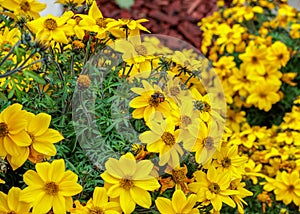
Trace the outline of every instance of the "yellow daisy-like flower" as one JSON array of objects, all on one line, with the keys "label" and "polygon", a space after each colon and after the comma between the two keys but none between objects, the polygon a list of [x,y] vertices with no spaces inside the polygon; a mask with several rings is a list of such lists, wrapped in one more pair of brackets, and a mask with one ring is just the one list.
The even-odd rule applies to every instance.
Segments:
[{"label": "yellow daisy-like flower", "polygon": [[65,171],[65,163],[63,159],[58,159],[60,160],[55,160],[51,163],[46,162],[42,163],[37,163],[35,167],[37,172],[30,170],[26,171],[23,176],[24,181],[28,186],[22,191],[20,196],[20,200],[29,203],[33,207],[32,212],[34,214],[38,214],[45,213],[49,212],[52,208],[54,213],[65,213],[71,209],[73,204],[72,196],[76,195],[82,191],[82,186],[77,183],[79,177],[74,173],[70,171]]},{"label": "yellow daisy-like flower", "polygon": [[32,140],[32,144],[31,145],[33,150],[41,155],[44,155],[45,157],[50,156],[55,156],[56,152],[56,148],[53,144],[58,142],[64,139],[62,135],[57,131],[53,129],[50,129],[49,127],[51,120],[51,115],[49,115],[45,113],[40,113],[37,115],[31,114],[33,113],[28,113],[27,116],[28,124],[26,130]]},{"label": "yellow daisy-like flower", "polygon": [[127,35],[127,37],[140,35],[140,30],[150,33],[151,32],[140,23],[147,22],[148,22],[148,20],[143,18],[143,19],[134,20],[125,18],[122,18],[115,21],[115,20],[107,24],[107,28],[108,27],[110,32],[115,38],[125,39]]},{"label": "yellow daisy-like flower", "polygon": [[197,208],[193,208],[195,205],[197,201],[197,196],[194,194],[190,194],[187,199],[185,195],[182,190],[176,190],[173,195],[171,200],[166,198],[160,197],[156,199],[155,203],[158,209],[161,214],[175,214],[179,213],[190,214],[199,214],[199,210]]},{"label": "yellow daisy-like flower", "polygon": [[9,1],[3,1],[1,2],[1,6],[10,10],[14,12],[15,15],[22,15],[32,17],[35,19],[39,18],[40,17],[39,12],[40,12],[45,9],[47,5],[43,3],[41,3],[35,0],[11,0]]},{"label": "yellow daisy-like flower", "polygon": [[192,192],[197,193],[197,200],[201,202],[208,201],[213,205],[213,207],[216,211],[220,211],[222,206],[222,202],[223,202],[232,207],[235,208],[236,206],[235,202],[228,196],[233,195],[240,193],[236,190],[230,190],[230,184],[231,178],[226,172],[222,172],[218,170],[213,167],[210,167],[207,172],[207,174],[202,171],[197,171],[193,174],[196,178],[196,182],[189,184],[189,187]]},{"label": "yellow daisy-like flower", "polygon": [[8,51],[10,50],[8,49],[6,50],[3,46],[8,44],[12,45],[16,44],[21,37],[21,33],[18,28],[14,28],[10,30],[8,27],[5,27],[3,31],[1,31],[0,36],[0,41],[1,49]]},{"label": "yellow daisy-like flower", "polygon": [[142,80],[143,88],[132,88],[131,90],[135,93],[140,95],[132,100],[129,104],[130,107],[135,108],[135,109],[132,113],[133,118],[139,119],[143,118],[147,123],[149,120],[151,115],[157,111],[161,112],[165,117],[167,117],[171,115],[171,108],[169,104],[172,101],[166,97],[165,96],[160,87],[156,85],[152,86],[148,81]]},{"label": "yellow daisy-like flower", "polygon": [[277,41],[272,44],[272,46],[267,50],[269,51],[269,55],[267,57],[269,61],[270,61],[279,67],[284,66],[286,65],[290,58],[290,54],[286,45],[283,43],[279,41]]},{"label": "yellow daisy-like flower", "polygon": [[276,200],[282,200],[284,204],[288,205],[292,202],[294,202],[298,207],[300,204],[300,182],[299,173],[298,171],[294,171],[290,174],[286,173],[288,172],[282,171],[284,172],[278,172],[278,173],[275,180],[274,181],[273,185],[275,188],[274,192],[276,196]]},{"label": "yellow daisy-like flower", "polygon": [[5,181],[1,179],[0,180],[0,184],[5,184]]},{"label": "yellow daisy-like flower", "polygon": [[[107,24],[115,20],[114,19],[108,18],[104,18],[101,11],[100,10],[97,5],[97,2],[95,1],[94,0],[88,12],[88,16],[85,16],[83,20],[80,23],[83,29],[87,30],[88,31],[92,31],[97,33],[97,35],[96,37],[101,39],[106,37],[106,36],[105,32],[109,29],[108,28]],[[79,16],[82,17],[82,15]]]},{"label": "yellow daisy-like flower", "polygon": [[244,214],[244,210],[243,207],[244,204],[247,205],[246,201],[242,199],[248,196],[252,196],[254,194],[243,187],[247,186],[246,185],[245,183],[241,182],[241,179],[235,179],[231,181],[230,185],[230,189],[235,190],[237,190],[239,193],[235,195],[232,195],[233,200],[234,200],[237,205],[238,211],[240,214]]},{"label": "yellow daisy-like flower", "polygon": [[28,146],[30,145],[32,141],[30,137],[25,130],[27,123],[26,116],[28,112],[22,110],[22,105],[18,104],[13,104],[1,112],[0,117],[0,157],[5,157],[8,155],[7,159],[10,164],[14,170],[21,166],[27,159],[29,154],[29,150]]},{"label": "yellow daisy-like flower", "polygon": [[218,33],[219,37],[216,41],[216,44],[221,45],[220,49],[222,53],[223,52],[224,52],[226,46],[226,51],[229,53],[233,53],[234,51],[235,46],[236,46],[241,43],[242,39],[242,33],[245,32],[245,28],[238,24],[234,24],[231,29],[231,27],[228,24],[224,23],[218,27]]},{"label": "yellow daisy-like flower", "polygon": [[111,157],[105,164],[107,170],[103,173],[101,175],[105,183],[105,187],[107,187],[107,195],[111,198],[115,199],[115,198],[119,199],[121,208],[124,213],[128,214],[134,211],[136,204],[140,205],[141,207],[148,208],[150,207],[152,202],[150,193],[147,191],[153,191],[159,188],[160,186],[157,179],[151,175],[154,166],[150,160],[144,160],[137,162],[134,157],[130,152],[125,155],[121,156],[120,160],[117,160]]},{"label": "yellow daisy-like flower", "polygon": [[60,43],[67,44],[68,40],[66,34],[69,32],[73,32],[73,29],[71,25],[66,24],[69,19],[74,15],[73,12],[69,11],[64,13],[61,17],[56,17],[50,14],[46,17],[42,17],[27,23],[28,26],[31,31],[36,34],[36,39],[45,42],[55,41]]},{"label": "yellow daisy-like flower", "polygon": [[249,72],[255,72],[255,71],[260,74],[265,74],[265,65],[267,61],[266,59],[267,53],[267,49],[265,45],[256,46],[254,42],[251,41],[247,47],[245,53],[239,55],[239,57],[243,62],[247,68]]},{"label": "yellow daisy-like flower", "polygon": [[30,205],[28,203],[22,202],[19,200],[21,192],[21,189],[20,189],[16,187],[12,187],[9,191],[7,195],[2,192],[0,192],[0,214],[29,214],[30,209]]},{"label": "yellow daisy-like flower", "polygon": [[147,144],[147,150],[150,152],[159,153],[159,165],[162,166],[166,164],[174,168],[180,164],[180,156],[183,155],[183,151],[179,143],[180,143],[179,136],[180,130],[175,130],[175,125],[171,119],[164,120],[161,114],[157,113],[149,123],[150,131],[145,131],[144,133],[140,134],[139,138],[141,142]]},{"label": "yellow daisy-like flower", "polygon": [[96,187],[93,193],[93,198],[92,198],[89,200],[81,213],[82,214],[96,213],[109,214],[117,214],[121,213],[121,211],[120,204],[116,202],[109,202],[108,198],[107,191],[104,187]]},{"label": "yellow daisy-like flower", "polygon": [[243,165],[247,162],[248,158],[245,156],[239,156],[238,153],[238,147],[234,145],[232,146],[223,146],[220,151],[217,151],[214,157],[216,159],[213,161],[213,165],[217,168],[220,168],[222,172],[226,172],[230,177],[237,178],[241,178],[243,173],[244,173],[243,168],[244,170]]},{"label": "yellow daisy-like flower", "polygon": [[250,90],[250,94],[247,98],[246,103],[248,104],[252,104],[256,107],[267,112],[273,107],[271,106],[279,101],[280,101],[280,96],[277,92],[280,86],[278,86],[268,82],[260,82],[253,86]]}]

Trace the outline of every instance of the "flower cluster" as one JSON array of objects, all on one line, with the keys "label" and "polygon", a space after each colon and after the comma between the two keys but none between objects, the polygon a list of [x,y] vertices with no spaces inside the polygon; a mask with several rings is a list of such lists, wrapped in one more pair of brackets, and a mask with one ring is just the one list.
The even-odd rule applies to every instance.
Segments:
[{"label": "flower cluster", "polygon": [[62,135],[57,131],[49,127],[51,120],[51,115],[44,113],[40,113],[35,115],[22,109],[22,105],[18,104],[13,104],[1,112],[0,117],[0,149],[1,151],[0,156],[3,158],[7,157],[7,159],[13,169],[14,170],[22,166],[27,159],[34,163],[40,162],[53,156],[56,154],[56,149],[53,144],[58,142],[64,139]]},{"label": "flower cluster", "polygon": [[[238,146],[238,153],[248,156],[248,160],[244,166],[245,174],[244,178],[248,183],[247,188],[256,193],[259,203],[255,204],[251,211],[257,210],[264,212],[281,212],[274,207],[279,206],[288,211],[294,209],[293,204],[299,207],[299,196],[297,186],[299,175],[299,130],[296,118],[299,113],[299,78],[300,70],[296,68],[299,57],[299,35],[295,29],[299,29],[299,12],[284,1],[233,1],[229,4],[221,0],[217,2],[220,9],[212,15],[202,19],[199,25],[203,33],[203,37],[201,49],[212,62],[216,72],[220,78],[224,89],[227,104],[227,117],[226,124],[231,130],[228,140],[228,145]],[[215,164],[221,166],[222,162],[218,161],[217,155]],[[221,153],[218,157],[224,157],[225,153]],[[259,192],[256,188],[260,188]]]},{"label": "flower cluster", "polygon": [[[198,50],[180,40],[164,36],[141,35],[141,31],[151,33],[142,24],[149,20],[116,19],[103,17],[96,1],[62,0],[56,2],[65,5],[65,12],[59,17],[51,15],[40,17],[38,13],[46,6],[34,0],[11,1],[1,1],[0,62],[0,213],[58,213],[167,213],[227,213],[236,211],[243,214],[247,211],[278,213],[300,207],[299,183],[300,109],[299,70],[296,65],[300,57],[299,12],[282,1],[266,1],[235,0],[229,5],[222,0],[218,1],[219,10],[199,23],[203,35],[201,50],[212,62],[203,57]],[[62,144],[53,144],[65,140]]]}]

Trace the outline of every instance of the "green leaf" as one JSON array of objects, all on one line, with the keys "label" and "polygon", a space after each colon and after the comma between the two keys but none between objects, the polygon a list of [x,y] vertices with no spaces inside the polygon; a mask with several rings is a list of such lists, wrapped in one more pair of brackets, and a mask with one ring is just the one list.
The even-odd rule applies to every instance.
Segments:
[{"label": "green leaf", "polygon": [[128,9],[129,8],[134,4],[134,0],[116,0],[116,2],[119,6],[120,8],[124,8]]},{"label": "green leaf", "polygon": [[8,100],[5,94],[1,92],[0,93],[0,100],[3,101],[8,101]]},{"label": "green leaf", "polygon": [[46,81],[36,73],[32,71],[28,70],[25,70],[24,73],[25,76],[33,78],[37,83],[42,84],[46,84]]}]

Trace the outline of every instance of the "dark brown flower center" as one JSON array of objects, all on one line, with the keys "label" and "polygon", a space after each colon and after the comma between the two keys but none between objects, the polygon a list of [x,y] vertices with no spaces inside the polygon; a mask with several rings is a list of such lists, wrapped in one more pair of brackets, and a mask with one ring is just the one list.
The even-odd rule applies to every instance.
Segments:
[{"label": "dark brown flower center", "polygon": [[183,169],[179,169],[175,170],[175,168],[172,172],[172,176],[175,183],[178,184],[183,183],[185,178],[186,178],[184,167]]},{"label": "dark brown flower center", "polygon": [[162,136],[161,137],[161,138],[165,144],[171,146],[175,144],[175,139],[174,135],[168,132],[164,132]]},{"label": "dark brown flower center", "polygon": [[183,127],[187,127],[188,125],[192,124],[192,119],[189,117],[185,115],[181,118],[182,125]]},{"label": "dark brown flower center", "polygon": [[48,195],[55,195],[57,194],[59,190],[59,186],[56,184],[54,183],[56,182],[49,182],[45,184],[44,189]]},{"label": "dark brown flower center", "polygon": [[258,62],[258,58],[255,56],[254,55],[251,59],[251,60],[253,64],[257,64]]},{"label": "dark brown flower center", "polygon": [[55,20],[51,18],[47,18],[44,22],[44,27],[47,29],[51,31],[51,30],[55,30],[58,26],[56,21]]},{"label": "dark brown flower center", "polygon": [[208,188],[212,193],[218,194],[220,191],[221,190],[219,185],[216,183],[211,183]]},{"label": "dark brown flower center", "polygon": [[106,28],[107,24],[107,23],[104,18],[98,18],[96,21],[96,25],[97,25],[101,28]]},{"label": "dark brown flower center", "polygon": [[204,139],[203,142],[203,146],[208,150],[212,150],[214,147],[214,139],[212,137],[208,137]]},{"label": "dark brown flower center", "polygon": [[231,159],[227,157],[225,157],[221,162],[221,163],[224,168],[229,168],[227,167],[231,166]]},{"label": "dark brown flower center", "polygon": [[288,191],[291,192],[293,192],[295,188],[295,186],[293,185],[289,185],[288,187]]},{"label": "dark brown flower center", "polygon": [[22,1],[20,5],[22,11],[26,12],[31,10],[30,3],[29,5],[28,1]]},{"label": "dark brown flower center", "polygon": [[146,56],[147,52],[147,50],[145,46],[143,45],[137,45],[136,47],[135,45],[135,50],[138,54],[139,55]]},{"label": "dark brown flower center", "polygon": [[75,18],[74,18],[76,22],[77,26],[79,23],[79,22],[83,19],[79,16],[75,16]]},{"label": "dark brown flower center", "polygon": [[7,124],[3,122],[1,122],[0,125],[0,137],[4,137],[9,133]]},{"label": "dark brown flower center", "polygon": [[132,187],[134,186],[134,184],[132,180],[126,179],[122,179],[120,182],[120,186],[125,189],[128,190]]}]

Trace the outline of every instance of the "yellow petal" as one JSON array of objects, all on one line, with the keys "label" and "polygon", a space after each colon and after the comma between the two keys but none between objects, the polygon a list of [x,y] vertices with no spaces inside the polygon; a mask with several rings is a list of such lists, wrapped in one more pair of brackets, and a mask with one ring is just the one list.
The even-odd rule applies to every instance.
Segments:
[{"label": "yellow petal", "polygon": [[35,214],[48,213],[53,205],[53,196],[45,193],[42,194],[38,196],[40,197],[36,199],[33,205],[33,214]]},{"label": "yellow petal", "polygon": [[65,169],[65,164],[64,159],[57,159],[59,160],[55,160],[51,163],[49,168],[48,169],[48,179],[53,182],[58,183],[60,182],[64,175]]},{"label": "yellow petal", "polygon": [[159,188],[160,186],[160,185],[157,179],[155,178],[147,180],[135,180],[134,183],[135,186],[145,190],[152,191],[153,191]]},{"label": "yellow petal", "polygon": [[133,212],[135,208],[136,204],[132,198],[130,194],[129,190],[125,190],[127,191],[122,191],[120,195],[120,202],[121,208],[124,213],[125,214],[129,214]]},{"label": "yellow petal", "polygon": [[40,143],[36,142],[32,144],[33,148],[38,152],[45,155],[50,156],[55,156],[56,152],[56,148],[53,144],[49,143]]},{"label": "yellow petal", "polygon": [[184,207],[186,204],[186,198],[184,192],[180,190],[176,190],[173,194],[172,199],[172,206],[176,213],[182,213],[182,211]]},{"label": "yellow petal", "polygon": [[60,194],[59,194],[54,197],[53,198],[53,209],[54,213],[59,213],[57,214],[61,213],[64,214],[62,213],[66,213],[66,208],[65,197],[64,197]]},{"label": "yellow petal", "polygon": [[28,122],[28,126],[27,131],[35,136],[38,136],[44,133],[48,130],[51,120],[51,116],[45,113],[40,113],[37,115],[29,121]]},{"label": "yellow petal", "polygon": [[142,207],[146,208],[150,208],[152,202],[151,199],[150,193],[140,188],[133,186],[135,187],[130,188],[130,194],[132,198],[135,202],[137,204],[141,206]]},{"label": "yellow petal", "polygon": [[19,202],[19,195],[21,191],[19,188],[13,187],[9,190],[8,194],[7,199],[8,206],[11,211],[16,211],[16,206]]},{"label": "yellow petal", "polygon": [[24,173],[23,178],[24,182],[29,186],[33,186],[37,188],[41,188],[43,187],[45,183],[41,178],[35,171],[31,170],[28,170]]},{"label": "yellow petal", "polygon": [[31,144],[32,140],[26,131],[25,130],[20,132],[17,134],[13,134],[15,135],[10,134],[8,135],[11,140],[18,146],[22,147],[25,146],[29,146]]},{"label": "yellow petal", "polygon": [[37,163],[35,167],[38,174],[44,182],[48,182],[50,181],[48,177],[48,172],[50,168],[50,163],[46,162],[42,162],[44,163]]},{"label": "yellow petal", "polygon": [[106,204],[108,202],[108,198],[106,189],[103,187],[95,187],[93,194],[93,200],[94,204],[98,204],[99,206],[102,205]]},{"label": "yellow petal", "polygon": [[64,137],[57,131],[53,129],[47,129],[43,134],[39,136],[35,136],[35,140],[36,142],[47,143],[56,143],[64,139]]},{"label": "yellow petal", "polygon": [[172,207],[172,204],[170,200],[162,197],[158,197],[155,202],[156,205],[158,209],[161,214],[176,214],[176,213]]},{"label": "yellow petal", "polygon": [[82,186],[80,184],[69,181],[63,181],[59,183],[59,193],[63,195],[64,196],[73,196],[81,192],[82,190]]}]

